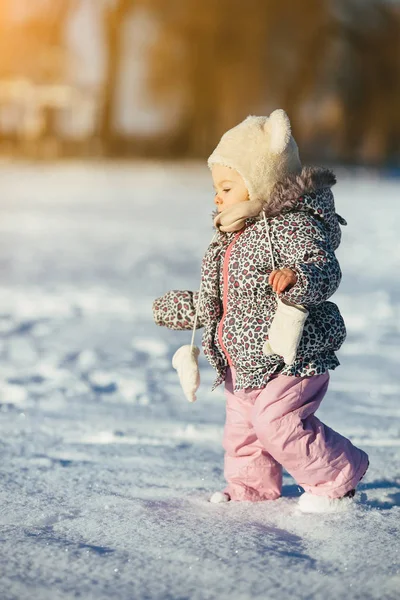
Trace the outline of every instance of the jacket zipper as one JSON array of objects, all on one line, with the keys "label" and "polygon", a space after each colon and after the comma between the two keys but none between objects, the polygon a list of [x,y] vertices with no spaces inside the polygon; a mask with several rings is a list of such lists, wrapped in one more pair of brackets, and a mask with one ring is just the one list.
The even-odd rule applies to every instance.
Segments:
[{"label": "jacket zipper", "polygon": [[242,233],[243,233],[244,229],[237,234],[229,245],[226,251],[224,259],[223,268],[223,281],[224,285],[223,302],[223,313],[218,329],[218,337],[222,350],[223,350],[228,361],[229,366],[232,367],[233,366],[231,358],[223,342],[222,335],[224,323],[227,315],[227,309],[228,287],[228,275],[229,261],[231,253],[233,246],[238,238]]}]

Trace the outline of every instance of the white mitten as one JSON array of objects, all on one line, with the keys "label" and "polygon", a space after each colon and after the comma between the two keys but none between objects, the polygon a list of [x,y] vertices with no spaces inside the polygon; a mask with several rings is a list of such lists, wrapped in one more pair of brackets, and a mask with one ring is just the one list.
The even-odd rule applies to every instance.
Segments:
[{"label": "white mitten", "polygon": [[200,376],[198,364],[198,358],[200,351],[198,347],[189,345],[184,345],[177,350],[173,356],[172,363],[173,368],[177,370],[181,385],[185,395],[189,402],[194,402],[196,399],[196,392],[200,384]]},{"label": "white mitten", "polygon": [[283,356],[285,364],[289,365],[294,362],[299,344],[302,336],[304,325],[309,313],[303,306],[291,303],[283,299],[277,298],[278,306],[269,330],[269,339],[264,343],[263,352],[266,355],[276,354]]}]

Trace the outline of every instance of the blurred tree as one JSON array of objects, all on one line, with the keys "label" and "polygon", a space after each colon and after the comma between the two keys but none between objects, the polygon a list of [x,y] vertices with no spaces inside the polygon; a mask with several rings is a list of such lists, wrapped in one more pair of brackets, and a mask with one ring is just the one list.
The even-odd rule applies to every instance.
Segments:
[{"label": "blurred tree", "polygon": [[323,59],[328,42],[329,3],[319,0],[308,0],[302,3],[294,3],[289,0],[249,0],[245,3],[240,0],[188,0],[184,3],[178,0],[147,0],[146,5],[157,13],[163,25],[161,35],[153,50],[153,66],[150,76],[154,92],[161,102],[170,85],[180,88],[183,101],[178,152],[201,156],[210,151],[222,133],[250,114],[267,112],[282,106],[291,116],[295,131],[301,118],[298,107],[307,100],[316,83],[316,77],[323,67]]},{"label": "blurred tree", "polygon": [[245,6],[241,0],[190,0],[182,1],[147,0],[147,6],[155,11],[163,25],[161,34],[153,50],[150,80],[154,92],[161,101],[170,86],[176,86],[179,90],[182,105],[180,127],[176,152],[194,155],[203,155],[208,152],[222,130],[234,124],[248,110],[256,111],[260,107],[265,86],[265,41],[268,29],[268,12],[273,2],[269,0],[248,0]]},{"label": "blurred tree", "polygon": [[100,134],[107,154],[112,154],[116,151],[113,118],[115,112],[116,90],[118,74],[120,70],[121,54],[121,32],[125,17],[135,4],[135,0],[107,0],[105,3],[105,12],[104,10],[107,50],[108,54],[104,88],[102,116],[100,126]]},{"label": "blurred tree", "polygon": [[377,163],[385,161],[395,154],[399,159],[400,119],[399,105],[400,101],[400,15],[399,8],[393,4],[375,0],[367,3],[351,2],[342,2],[336,5],[338,16],[336,23],[336,35],[342,42],[342,66],[335,73],[343,104],[342,134],[338,151],[341,158],[347,161],[358,160],[369,163]]},{"label": "blurred tree", "polygon": [[301,145],[305,139],[305,155],[317,152],[322,159],[352,160],[356,158],[376,162],[393,153],[399,138],[399,63],[400,23],[397,6],[378,0],[358,1],[308,0],[298,3],[287,0],[220,0],[216,2],[212,0],[142,0],[157,15],[162,25],[162,32],[153,50],[153,65],[150,75],[152,88],[161,103],[168,88],[175,85],[180,91],[182,105],[179,136],[175,149],[179,154],[204,155],[211,150],[221,133],[251,113],[268,112],[277,107],[283,107],[290,115],[295,133]]}]

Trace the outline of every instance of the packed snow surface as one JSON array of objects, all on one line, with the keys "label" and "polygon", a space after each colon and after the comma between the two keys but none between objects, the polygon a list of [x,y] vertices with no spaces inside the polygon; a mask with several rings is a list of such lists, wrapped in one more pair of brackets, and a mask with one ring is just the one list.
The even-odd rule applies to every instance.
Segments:
[{"label": "packed snow surface", "polygon": [[224,417],[223,387],[210,393],[214,373],[201,357],[202,382],[195,405],[186,402],[170,360],[180,344],[190,343],[190,332],[172,332],[152,324],[151,301],[169,289],[197,289],[201,258],[211,238],[212,185],[208,171],[203,165],[151,163],[38,165],[3,163],[0,167],[1,186],[0,251],[1,270],[0,311],[1,551],[0,600],[116,599],[127,600],[239,600],[309,598],[395,599],[399,597],[400,475],[400,182],[362,173],[340,172],[336,193],[337,210],[349,221],[338,254],[343,269],[343,282],[334,299],[341,308],[348,327],[348,339],[339,355],[342,366],[332,373],[331,386],[318,414],[326,423],[348,436],[369,453],[371,466],[349,511],[336,514],[300,514],[295,507],[301,491],[290,476],[285,474],[283,497],[274,502],[213,504],[206,501],[213,492],[223,489],[223,451],[221,445]]}]

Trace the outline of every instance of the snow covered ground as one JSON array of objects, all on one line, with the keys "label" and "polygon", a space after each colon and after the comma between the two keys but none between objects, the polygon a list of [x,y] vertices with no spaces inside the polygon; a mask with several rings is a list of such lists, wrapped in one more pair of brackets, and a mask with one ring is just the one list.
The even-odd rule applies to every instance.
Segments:
[{"label": "snow covered ground", "polygon": [[348,339],[339,356],[343,365],[333,373],[331,387],[318,416],[362,446],[370,455],[371,464],[351,512],[331,515],[299,515],[295,508],[300,491],[288,474],[284,479],[284,496],[276,502],[208,504],[208,494],[223,487],[221,436],[224,418],[223,389],[209,392],[214,374],[202,358],[202,383],[197,404],[190,405],[181,394],[170,360],[177,346],[190,341],[190,334],[165,330],[152,324],[151,300],[171,288],[197,288],[201,256],[211,237],[212,190],[207,168],[193,164],[104,164],[20,165],[0,164],[1,197],[0,206],[0,367],[1,500],[0,600],[116,599],[127,600],[229,600],[311,598],[395,599],[399,597],[400,473],[400,217],[400,181],[379,179],[367,173],[356,176],[344,172],[336,189],[337,209],[349,222],[338,254],[345,275],[336,299],[348,324]]}]

